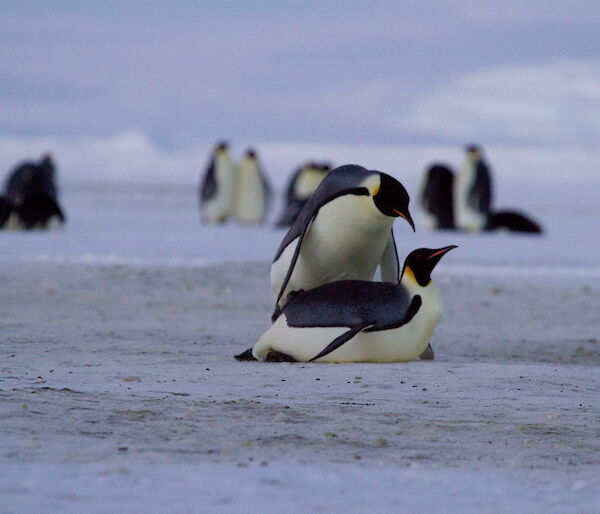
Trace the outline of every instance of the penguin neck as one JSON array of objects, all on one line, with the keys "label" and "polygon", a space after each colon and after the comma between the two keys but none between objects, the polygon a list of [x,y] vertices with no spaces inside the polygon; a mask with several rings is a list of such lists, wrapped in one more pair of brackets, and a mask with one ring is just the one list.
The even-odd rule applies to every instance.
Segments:
[{"label": "penguin neck", "polygon": [[229,155],[225,152],[217,152],[216,156],[215,157],[215,164],[217,168],[218,169],[222,169],[222,168],[227,166],[228,168],[230,165],[230,160]]},{"label": "penguin neck", "polygon": [[241,163],[239,167],[239,169],[240,173],[244,174],[248,174],[252,172],[256,172],[257,167],[256,166],[254,161],[249,159],[244,159]]},{"label": "penguin neck", "polygon": [[429,290],[433,291],[435,288],[431,280],[424,286],[420,284],[417,280],[413,271],[410,266],[405,266],[400,281],[400,285],[404,287],[412,296],[417,294],[422,295]]}]

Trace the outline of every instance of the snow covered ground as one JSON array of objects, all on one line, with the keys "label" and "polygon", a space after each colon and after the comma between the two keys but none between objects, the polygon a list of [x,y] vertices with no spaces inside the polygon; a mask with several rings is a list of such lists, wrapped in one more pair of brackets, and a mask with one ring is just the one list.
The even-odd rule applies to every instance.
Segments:
[{"label": "snow covered ground", "polygon": [[[271,306],[268,283],[268,262],[283,233],[270,227],[202,226],[199,221],[194,185],[65,184],[63,198],[69,222],[62,230],[44,233],[0,232],[0,493],[0,512],[188,512],[211,511],[234,512],[392,512],[587,512],[600,510],[600,403],[598,369],[600,362],[600,279],[597,187],[584,182],[498,181],[498,207],[520,207],[538,219],[548,231],[544,236],[430,234],[395,223],[401,256],[417,246],[460,245],[435,272],[447,310],[433,340],[437,361],[390,365],[318,365],[239,363],[231,355],[250,346],[267,326]],[[418,177],[403,179],[414,198]]]}]

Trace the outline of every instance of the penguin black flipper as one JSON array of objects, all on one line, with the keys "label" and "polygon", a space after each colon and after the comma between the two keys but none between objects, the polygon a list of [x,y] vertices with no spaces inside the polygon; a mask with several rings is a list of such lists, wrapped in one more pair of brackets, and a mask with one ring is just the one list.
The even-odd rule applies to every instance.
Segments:
[{"label": "penguin black flipper", "polygon": [[475,178],[473,182],[471,190],[468,196],[468,202],[470,207],[475,211],[486,214],[490,212],[492,199],[491,182],[490,172],[484,161],[480,159],[477,163],[475,171]]},{"label": "penguin black flipper", "polygon": [[398,328],[410,322],[416,314],[422,304],[421,296],[415,295],[403,318],[396,322],[381,324],[377,323],[373,324],[364,322],[360,325],[352,328],[339,336],[330,343],[318,354],[308,361],[310,362],[314,361],[332,352],[340,347],[345,343],[349,341],[361,331],[368,332],[373,332]]},{"label": "penguin black flipper", "polygon": [[302,166],[295,170],[290,178],[286,187],[285,200],[283,210],[276,224],[277,227],[291,226],[297,217],[300,211],[305,204],[307,200],[299,200],[295,195],[295,184],[303,170]]},{"label": "penguin black flipper", "polygon": [[300,212],[295,221],[283,239],[275,255],[273,262],[277,261],[288,246],[296,241],[294,253],[277,297],[276,304],[278,304],[290,279],[299,256],[302,242],[312,222],[317,215],[320,208],[324,205],[338,197],[350,194],[369,196],[368,188],[355,185],[375,173],[357,165],[345,165],[334,170],[325,177],[317,189],[311,196]]},{"label": "penguin black flipper", "polygon": [[390,237],[383,254],[380,264],[381,280],[385,282],[397,282],[400,274],[400,266],[393,230],[391,230]]},{"label": "penguin black flipper", "polygon": [[353,328],[339,336],[330,343],[318,354],[314,357],[307,362],[312,362],[332,352],[338,348],[351,339],[362,330],[368,326],[368,325],[364,326],[358,327]]},{"label": "penguin black flipper", "polygon": [[215,161],[214,156],[210,161],[205,171],[205,172],[200,190],[200,197],[202,201],[207,201],[213,198],[217,191],[217,186],[215,174]]}]

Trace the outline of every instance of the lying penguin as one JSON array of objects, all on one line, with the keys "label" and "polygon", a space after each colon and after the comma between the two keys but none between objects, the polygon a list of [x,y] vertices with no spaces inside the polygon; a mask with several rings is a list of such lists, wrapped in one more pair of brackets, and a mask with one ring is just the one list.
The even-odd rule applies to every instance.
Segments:
[{"label": "lying penguin", "polygon": [[543,230],[539,223],[522,213],[514,210],[493,211],[492,206],[492,188],[491,174],[487,165],[483,159],[479,148],[474,145],[467,147],[467,158],[462,170],[456,177],[449,167],[439,164],[432,165],[425,174],[420,195],[420,200],[424,224],[428,228],[434,230],[461,230],[472,232],[503,230],[541,234]]},{"label": "lying penguin", "polygon": [[202,178],[199,192],[200,200],[201,216],[203,220],[208,223],[220,223],[225,221],[232,213],[232,208],[233,196],[236,179],[236,170],[229,153],[228,145],[224,141],[215,147]]},{"label": "lying penguin", "polygon": [[414,223],[409,212],[409,196],[402,184],[388,174],[354,165],[345,165],[330,171],[303,208],[277,250],[271,269],[271,286],[276,308],[271,319],[276,319],[289,294],[302,289],[307,290],[326,283],[347,279],[372,280],[379,265],[381,272],[381,280],[389,282],[397,282],[399,273],[398,258],[391,225],[398,216],[404,218],[414,230]]},{"label": "lying penguin", "polygon": [[277,227],[284,227],[291,226],[306,203],[330,170],[329,164],[320,164],[312,162],[308,162],[297,169],[293,174],[288,183],[284,200],[284,209],[279,219],[276,224]]},{"label": "lying penguin", "polygon": [[[396,283],[375,282],[351,280],[329,283],[307,291],[300,291],[291,295],[277,320],[260,338],[251,351],[253,358],[260,360],[311,362],[399,362],[414,360],[427,348],[432,335],[441,318],[443,308],[437,287],[431,280],[432,270],[445,254],[457,246],[453,245],[437,249],[418,249],[410,253],[405,260],[401,280]],[[248,351],[236,358],[248,358]]]}]

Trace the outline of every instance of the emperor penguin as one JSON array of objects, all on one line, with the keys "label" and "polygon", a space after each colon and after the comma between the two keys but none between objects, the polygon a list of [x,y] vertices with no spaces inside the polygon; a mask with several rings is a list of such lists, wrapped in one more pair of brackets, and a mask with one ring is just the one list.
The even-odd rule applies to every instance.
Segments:
[{"label": "emperor penguin", "polygon": [[455,220],[458,228],[472,232],[480,232],[486,228],[492,200],[492,188],[490,172],[487,165],[482,157],[480,148],[474,145],[466,147],[466,161],[461,171],[457,176],[454,191]]},{"label": "emperor penguin", "polygon": [[58,201],[58,189],[56,183],[56,168],[53,160],[51,154],[44,154],[38,163],[27,161],[20,164],[11,171],[5,185],[6,195],[7,199],[15,204],[20,203],[26,196],[43,195]]},{"label": "emperor penguin", "polygon": [[279,219],[275,226],[282,227],[291,226],[307,201],[314,192],[330,170],[330,165],[325,163],[307,162],[298,168],[292,175],[286,188],[283,211]]},{"label": "emperor penguin", "polygon": [[242,159],[237,168],[237,176],[234,190],[233,211],[233,215],[238,222],[249,224],[257,224],[262,222],[265,218],[267,213],[270,200],[271,190],[266,178],[262,170],[256,153],[253,149],[249,149]]},{"label": "emperor penguin", "polygon": [[348,280],[329,283],[307,291],[300,291],[291,297],[274,324],[262,335],[252,349],[252,356],[259,360],[279,360],[303,362],[399,362],[414,360],[425,350],[441,318],[443,309],[438,289],[431,279],[431,272],[442,257],[456,246],[452,246],[436,249],[418,249],[410,253],[405,260],[401,280],[395,283]]},{"label": "emperor penguin", "polygon": [[421,187],[420,198],[423,222],[429,230],[455,230],[453,196],[453,192],[454,174],[448,166],[438,163],[430,166],[426,173]]},{"label": "emperor penguin", "polygon": [[388,174],[355,165],[344,165],[329,172],[309,199],[283,239],[275,255],[271,268],[271,287],[276,307],[271,319],[276,320],[280,309],[284,306],[289,294],[300,289],[308,290],[326,283],[347,279],[372,280],[379,265],[383,281],[396,282],[399,274],[398,258],[391,225],[398,216],[404,218],[414,230],[414,224],[409,211],[409,195],[402,184]]},{"label": "emperor penguin", "polygon": [[6,194],[4,210],[10,205],[10,216],[4,223],[4,228],[23,229],[45,229],[65,222],[66,218],[59,204],[58,197],[58,189],[56,183],[56,170],[52,157],[48,154],[44,154],[39,163],[29,162],[22,163],[13,170],[6,181]]},{"label": "emperor penguin", "polygon": [[214,149],[207,167],[201,182],[200,191],[200,202],[202,219],[209,223],[220,223],[225,221],[232,213],[232,206],[234,190],[236,178],[236,170],[229,153],[228,145],[224,142],[220,142]]}]

